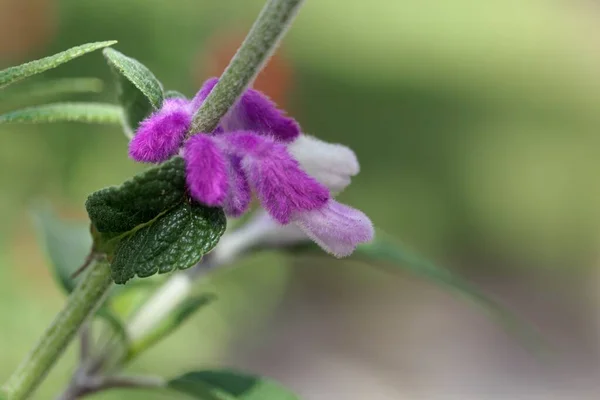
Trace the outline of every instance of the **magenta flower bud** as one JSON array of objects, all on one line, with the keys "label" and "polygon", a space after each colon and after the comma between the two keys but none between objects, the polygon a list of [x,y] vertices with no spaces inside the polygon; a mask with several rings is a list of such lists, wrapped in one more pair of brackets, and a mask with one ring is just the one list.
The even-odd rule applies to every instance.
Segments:
[{"label": "magenta flower bud", "polygon": [[202,203],[211,206],[221,206],[225,200],[228,190],[228,176],[227,165],[225,157],[215,143],[213,138],[204,134],[196,134],[185,143],[184,152],[184,158],[186,162],[186,180],[191,196]]},{"label": "magenta flower bud", "polygon": [[274,219],[283,224],[289,223],[293,213],[303,211],[312,210],[323,206],[329,198],[329,192],[326,187],[319,183],[303,171],[298,163],[288,152],[285,146],[272,139],[249,132],[243,131],[225,134],[219,137],[227,144],[229,151],[242,159],[241,165],[250,185],[255,191],[262,205]]},{"label": "magenta flower bud", "polygon": [[295,120],[286,116],[266,95],[249,88],[222,119],[216,129],[210,133],[197,133],[183,143],[192,123],[193,115],[206,99],[219,80],[213,78],[206,81],[196,96],[190,101],[183,99],[167,99],[161,109],[142,122],[130,145],[129,154],[133,159],[143,162],[163,162],[181,151],[186,167],[186,181],[190,196],[199,202],[211,206],[222,207],[227,215],[237,217],[248,211],[253,191],[276,227],[293,223],[299,227],[287,231],[297,238],[303,232],[326,251],[338,257],[349,256],[358,244],[372,240],[374,231],[371,221],[364,213],[332,200],[330,191],[337,193],[345,188],[359,171],[359,164],[353,151],[343,145],[327,143],[301,133]]},{"label": "magenta flower bud", "polygon": [[224,210],[227,215],[234,217],[238,217],[242,215],[247,211],[251,201],[251,189],[242,169],[241,162],[241,158],[236,156],[230,156],[228,164],[229,185],[228,192],[223,205]]},{"label": "magenta flower bud", "polygon": [[165,100],[161,109],[156,112],[142,122],[139,127],[129,146],[129,156],[136,161],[140,162],[155,163],[164,162],[176,154],[181,146],[185,137],[186,132],[189,128],[192,120],[192,116],[189,110],[188,101],[184,99],[174,98]]}]

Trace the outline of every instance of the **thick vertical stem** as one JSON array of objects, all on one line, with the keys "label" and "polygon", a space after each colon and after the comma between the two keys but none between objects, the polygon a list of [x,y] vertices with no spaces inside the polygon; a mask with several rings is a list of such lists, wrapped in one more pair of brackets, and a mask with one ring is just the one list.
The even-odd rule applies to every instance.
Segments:
[{"label": "thick vertical stem", "polygon": [[283,35],[286,31],[304,0],[268,0],[244,41],[215,86],[194,117],[191,130],[188,134],[192,135],[199,132],[211,132],[218,126],[219,121],[253,80],[274,51]]},{"label": "thick vertical stem", "polygon": [[24,399],[34,391],[60,356],[90,314],[98,307],[112,283],[110,268],[106,262],[99,262],[92,265],[69,297],[64,308],[56,317],[34,348],[9,379],[3,388],[8,400],[19,400]]}]

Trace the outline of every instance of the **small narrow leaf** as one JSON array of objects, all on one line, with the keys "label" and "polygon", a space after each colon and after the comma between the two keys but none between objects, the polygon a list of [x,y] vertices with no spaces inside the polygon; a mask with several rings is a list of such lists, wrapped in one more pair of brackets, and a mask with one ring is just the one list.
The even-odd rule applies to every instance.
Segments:
[{"label": "small narrow leaf", "polygon": [[165,318],[161,321],[160,325],[151,331],[144,334],[144,336],[134,343],[131,343],[130,349],[126,361],[130,361],[171,334],[184,324],[185,322],[199,310],[216,300],[216,296],[212,294],[202,294],[204,295],[192,296],[179,305]]},{"label": "small narrow leaf", "polygon": [[48,256],[52,273],[61,287],[69,294],[73,289],[76,284],[71,277],[73,273],[81,266],[89,253],[92,245],[92,241],[89,234],[89,225],[84,223],[68,222],[58,219],[48,207],[43,207],[33,211],[32,215],[38,235],[38,238]]},{"label": "small narrow leaf", "polygon": [[33,100],[70,94],[85,93],[98,93],[103,90],[104,84],[102,80],[95,78],[63,78],[32,83],[22,87],[18,86],[17,89],[10,89],[5,92],[3,96],[4,104],[26,103],[31,104]]},{"label": "small narrow leaf", "polygon": [[148,277],[158,273],[162,274],[178,269],[185,269],[191,267],[201,260],[202,256],[214,248],[224,231],[226,223],[223,211],[219,208],[210,208],[194,203],[183,202],[178,206],[160,216],[154,221],[121,240],[116,247],[111,266],[115,283],[120,284],[124,283],[136,275],[141,278]]},{"label": "small narrow leaf", "polygon": [[358,246],[355,252],[355,256],[370,262],[374,261],[382,263],[391,268],[404,270],[431,281],[472,301],[478,305],[507,330],[515,334],[532,350],[537,352],[542,351],[544,346],[542,338],[530,325],[523,321],[499,303],[482,292],[475,286],[451,270],[438,265],[408,249],[382,232],[378,231],[373,242]]},{"label": "small narrow leaf", "polygon": [[185,393],[193,399],[206,400],[298,400],[300,398],[287,389],[270,379],[228,370],[205,370],[203,371],[189,372],[168,382],[168,387],[181,393]]},{"label": "small narrow leaf", "polygon": [[85,44],[75,47],[48,57],[5,69],[0,72],[0,89],[15,82],[56,67],[73,59],[88,53],[118,43],[115,41],[105,41]]},{"label": "small narrow leaf", "polygon": [[108,306],[113,313],[124,319],[127,319],[133,315],[144,303],[157,288],[158,282],[150,280],[138,280],[140,281],[131,282],[127,285],[115,286],[119,288],[110,299]]},{"label": "small narrow leaf", "polygon": [[103,51],[104,55],[117,77],[119,101],[123,107],[125,111],[127,126],[134,133],[140,122],[153,112],[161,107],[164,97],[162,86],[158,80],[148,68],[138,61],[123,54],[113,49],[108,48]]},{"label": "small narrow leaf", "polygon": [[149,169],[118,186],[106,188],[91,194],[88,198],[85,205],[91,220],[100,233],[119,233],[131,231],[139,225],[149,222],[159,215],[183,201],[186,189],[185,176],[185,163],[181,157],[176,157],[160,165]]},{"label": "small narrow leaf", "polygon": [[101,320],[105,322],[112,332],[119,340],[120,343],[126,351],[128,351],[129,345],[129,339],[124,321],[118,316],[114,313],[105,305],[96,312],[96,317]]},{"label": "small narrow leaf", "polygon": [[1,115],[0,116],[0,123],[44,123],[67,122],[99,123],[104,124],[117,124],[121,123],[123,114],[121,108],[115,105],[99,103],[55,103],[17,110]]}]

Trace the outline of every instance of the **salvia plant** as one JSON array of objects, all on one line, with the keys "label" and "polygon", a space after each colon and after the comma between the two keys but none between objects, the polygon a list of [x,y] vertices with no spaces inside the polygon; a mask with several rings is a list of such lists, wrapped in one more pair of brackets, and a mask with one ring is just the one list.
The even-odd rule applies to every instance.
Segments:
[{"label": "salvia plant", "polygon": [[[167,90],[146,66],[112,48],[116,41],[88,43],[36,61],[0,71],[0,89],[101,48],[118,88],[118,104],[88,103],[55,103],[15,110],[0,116],[0,123],[82,122],[120,125],[130,140],[128,154],[134,161],[151,164],[146,171],[120,184],[90,194],[85,204],[90,222],[84,226],[61,221],[46,209],[35,213],[36,221],[57,281],[68,295],[65,305],[33,349],[4,384],[0,398],[16,400],[29,398],[75,336],[79,335],[81,357],[70,382],[58,399],[68,400],[115,388],[169,391],[175,396],[207,400],[298,399],[296,395],[270,379],[246,372],[216,367],[192,371],[177,377],[131,376],[123,372],[130,362],[177,329],[194,313],[216,300],[213,295],[194,290],[206,271],[228,266],[257,250],[276,249],[295,255],[304,252],[342,257],[356,257],[392,272],[404,268],[470,298],[511,329],[520,326],[511,315],[459,277],[409,251],[382,232],[374,230],[371,220],[363,212],[335,200],[335,195],[345,189],[360,169],[356,154],[345,145],[328,143],[303,133],[298,122],[277,107],[267,96],[249,87],[295,17],[303,0],[268,0],[247,37],[221,77],[208,79],[191,100],[173,90]],[[102,81],[86,78],[72,78],[38,84],[12,96],[22,99],[49,94],[101,91]],[[92,340],[91,327],[93,319],[100,319],[111,329],[105,340]],[[170,272],[173,276],[159,285],[140,279]],[[251,212],[250,216],[226,231],[227,221]],[[259,205],[250,210],[253,196]]]}]

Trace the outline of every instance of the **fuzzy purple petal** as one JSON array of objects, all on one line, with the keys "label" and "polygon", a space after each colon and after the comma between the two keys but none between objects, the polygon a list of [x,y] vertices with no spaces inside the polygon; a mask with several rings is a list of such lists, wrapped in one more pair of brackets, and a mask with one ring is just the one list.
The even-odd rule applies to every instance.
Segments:
[{"label": "fuzzy purple petal", "polygon": [[248,130],[256,132],[262,135],[273,136],[276,140],[287,143],[291,142],[300,135],[300,128],[297,122],[293,118],[286,116],[284,112],[278,109],[274,102],[261,92],[254,89],[247,89],[236,104],[232,109],[221,121],[221,125],[226,132],[241,130]]},{"label": "fuzzy purple petal", "polygon": [[[231,132],[239,130],[248,130],[256,132],[260,134],[274,137],[279,141],[290,143],[300,135],[300,128],[297,122],[293,118],[286,116],[284,111],[278,109],[274,102],[261,92],[254,89],[247,89],[238,101],[222,119],[219,125],[221,132],[214,131],[215,134],[226,132]],[[199,108],[217,83],[219,78],[209,78],[204,84],[191,103],[194,112]]]},{"label": "fuzzy purple petal", "polygon": [[165,161],[176,154],[184,139],[185,134],[191,123],[192,115],[189,111],[188,101],[184,99],[173,98],[165,100],[161,109],[156,112],[142,122],[135,135],[129,145],[129,156],[133,159],[139,162],[159,163]]},{"label": "fuzzy purple petal", "polygon": [[327,252],[337,257],[344,257],[350,255],[354,250],[358,244],[369,242],[374,238],[374,229],[372,223],[368,217],[360,211],[337,202],[333,200],[329,200],[325,206],[319,209],[305,212],[295,213],[292,220],[314,241]]},{"label": "fuzzy purple petal", "polygon": [[251,201],[251,189],[244,175],[241,165],[241,159],[236,156],[230,156],[228,162],[228,167],[229,185],[228,192],[223,205],[224,210],[227,215],[234,217],[238,217],[245,213],[247,210]]},{"label": "fuzzy purple petal", "polygon": [[242,159],[242,167],[250,184],[254,189],[262,205],[274,219],[283,224],[290,222],[292,214],[298,212],[312,210],[322,207],[328,200],[330,196],[328,189],[304,172],[298,163],[288,152],[284,145],[268,137],[261,136],[251,132],[236,132],[222,135],[220,139],[226,143],[227,150]]},{"label": "fuzzy purple petal", "polygon": [[191,196],[198,201],[209,206],[218,206],[222,205],[227,195],[228,187],[228,180],[226,159],[224,155],[211,137],[205,134],[196,134],[186,141],[184,149],[184,158],[186,162],[186,180]]},{"label": "fuzzy purple petal", "polygon": [[218,78],[213,77],[206,80],[191,102],[192,112],[195,113],[199,108],[210,93],[218,81]]}]

